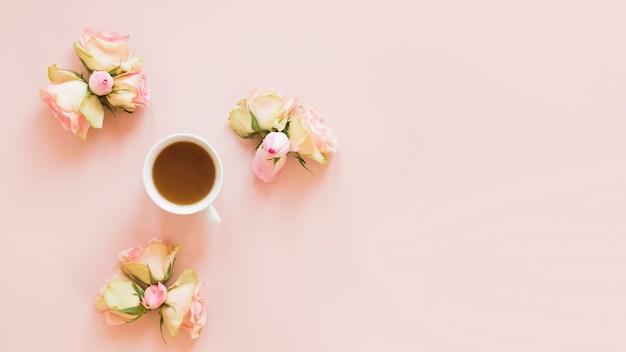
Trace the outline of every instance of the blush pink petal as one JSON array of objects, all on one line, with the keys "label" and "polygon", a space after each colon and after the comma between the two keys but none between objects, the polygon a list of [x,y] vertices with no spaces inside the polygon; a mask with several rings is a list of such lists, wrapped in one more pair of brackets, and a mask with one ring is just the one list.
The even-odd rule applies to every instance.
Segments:
[{"label": "blush pink petal", "polygon": [[161,282],[155,285],[156,284],[151,285],[145,290],[143,300],[142,298],[142,303],[146,308],[151,309],[155,309],[161,306],[165,301],[167,297],[167,289]]},{"label": "blush pink petal", "polygon": [[267,153],[262,144],[257,150],[253,159],[253,166],[252,164],[253,171],[258,178],[265,182],[271,182],[281,171],[285,164],[287,159],[286,155],[279,158],[275,158]]},{"label": "blush pink petal", "polygon": [[171,275],[176,254],[180,246],[178,245],[170,245],[165,243],[161,240],[152,239],[141,245],[127,249],[119,253],[119,257],[122,262],[121,268],[125,275],[143,283],[147,285],[153,284],[157,282],[164,282],[168,280]]},{"label": "blush pink petal", "polygon": [[113,86],[113,91],[107,97],[108,102],[113,106],[119,108],[129,111],[133,111],[137,106],[144,107],[149,104],[151,97],[147,82],[147,77],[143,69],[139,68],[132,72],[116,77]]},{"label": "blush pink petal", "polygon": [[285,155],[290,151],[291,147],[291,143],[287,135],[281,132],[271,132],[264,138],[263,142],[263,146],[266,152],[271,156],[275,158],[281,157]]},{"label": "blush pink petal", "polygon": [[322,153],[335,153],[337,141],[332,132],[327,126],[324,120],[314,109],[307,107],[301,107],[300,112],[303,122],[303,126],[307,129],[317,149]]},{"label": "blush pink petal", "polygon": [[155,243],[163,243],[162,239],[151,238],[147,242],[131,248],[125,250],[119,253],[119,259],[123,262],[131,262],[137,260],[143,253],[148,246]]},{"label": "blush pink petal", "polygon": [[207,317],[206,306],[206,301],[199,291],[203,283],[199,283],[195,289],[195,293],[193,301],[188,314],[184,319],[181,327],[188,331],[192,339],[198,338],[203,329],[206,322]]},{"label": "blush pink petal", "polygon": [[312,109],[301,104],[294,110],[294,114],[291,118],[288,133],[289,137],[296,146],[300,155],[310,158],[326,166],[328,162],[327,155],[336,152],[337,141],[332,132],[326,125],[323,118]]},{"label": "blush pink petal", "polygon": [[89,79],[89,85],[90,89],[95,95],[102,96],[108,94],[112,91],[113,83],[114,83],[113,79],[109,73],[105,71],[94,71],[91,75]]},{"label": "blush pink petal", "polygon": [[79,37],[79,42],[84,46],[86,42],[89,38],[94,37],[113,44],[125,44],[128,42],[129,36],[124,36],[114,32],[110,33],[104,33],[96,30],[92,28],[86,28],[83,32],[80,38]]},{"label": "blush pink petal", "polygon": [[135,78],[135,88],[137,94],[133,100],[133,103],[139,106],[145,107],[149,104],[151,97],[149,89],[147,83],[147,77],[144,71],[142,69],[134,74]]},{"label": "blush pink petal", "polygon": [[61,124],[64,129],[70,132],[83,141],[86,140],[87,133],[90,127],[90,123],[80,111],[78,105],[73,107],[63,107],[57,103],[57,95],[62,93],[60,86],[61,84],[51,83],[40,89],[40,96],[43,102],[52,110],[53,114]]}]

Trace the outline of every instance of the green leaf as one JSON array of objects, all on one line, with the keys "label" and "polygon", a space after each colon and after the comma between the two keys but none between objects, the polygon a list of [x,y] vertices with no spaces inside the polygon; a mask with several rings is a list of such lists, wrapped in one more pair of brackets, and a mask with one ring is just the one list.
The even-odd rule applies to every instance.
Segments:
[{"label": "green leaf", "polygon": [[295,153],[295,156],[298,160],[301,166],[311,173],[313,175],[315,174],[306,166],[306,162],[299,153]]},{"label": "green leaf", "polygon": [[107,72],[112,76],[113,77],[114,77],[123,73],[125,73],[121,66],[122,66],[122,62],[120,60],[120,64]]},{"label": "green leaf", "polygon": [[83,48],[76,42],[74,42],[74,48],[76,53],[79,58],[79,59],[87,71],[91,74],[93,71],[88,65],[84,59],[85,58],[89,59],[90,60],[95,60],[92,55]]},{"label": "green leaf", "polygon": [[147,308],[146,308],[142,305],[137,305],[139,306],[123,309],[119,310],[119,312],[132,315],[139,316],[140,316],[147,312]]},{"label": "green leaf", "polygon": [[259,132],[254,132],[250,134],[246,136],[245,136],[241,138],[247,139],[251,139],[257,136],[258,134],[259,136]]},{"label": "green leaf", "polygon": [[277,164],[280,159],[281,158],[273,158],[273,168],[274,168],[276,164]]},{"label": "green leaf", "polygon": [[142,296],[143,298],[144,291],[137,283],[133,282],[133,288],[137,296],[141,298]]},{"label": "green leaf", "polygon": [[88,72],[88,73],[92,74],[91,73],[94,71],[90,69],[82,58],[79,58],[79,59],[84,67]]},{"label": "green leaf", "polygon": [[132,274],[126,267],[127,266],[122,265],[121,269],[125,276],[129,278],[133,283],[144,289],[148,287],[148,285],[143,282],[138,276]]},{"label": "green leaf", "polygon": [[167,281],[172,275],[173,271],[174,261],[171,261],[169,265],[167,271],[166,276],[164,281]]},{"label": "green leaf", "polygon": [[150,268],[148,264],[146,262],[146,266],[148,271],[150,283],[153,284],[157,283],[152,274]]},{"label": "green leaf", "polygon": [[253,149],[253,152],[257,150],[260,146],[261,148],[261,146],[263,142],[263,137]]},{"label": "green leaf", "polygon": [[105,108],[111,112],[114,118],[115,116],[116,118],[115,112],[116,112],[114,108],[111,105],[106,98],[106,96],[98,96],[99,99],[104,108]]},{"label": "green leaf", "polygon": [[249,113],[251,117],[251,126],[253,130],[257,132],[261,132],[262,130],[256,117],[252,111],[249,111]]},{"label": "green leaf", "polygon": [[160,313],[159,312],[160,317],[160,321],[159,325],[160,333],[162,339],[165,344],[167,345],[167,342],[164,337],[163,332],[163,328],[164,322],[163,315]]}]

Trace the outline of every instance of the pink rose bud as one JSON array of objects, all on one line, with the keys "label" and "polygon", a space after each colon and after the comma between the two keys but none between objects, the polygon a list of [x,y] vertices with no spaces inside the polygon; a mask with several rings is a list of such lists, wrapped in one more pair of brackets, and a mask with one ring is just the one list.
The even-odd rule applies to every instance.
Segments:
[{"label": "pink rose bud", "polygon": [[291,147],[291,143],[287,135],[281,132],[271,132],[264,138],[263,142],[263,146],[265,150],[268,155],[274,158],[279,158],[285,155],[289,152]]},{"label": "pink rose bud", "polygon": [[109,94],[112,90],[113,85],[114,81],[112,77],[108,72],[104,71],[94,71],[91,75],[89,79],[89,87],[92,92],[96,95],[101,96]]},{"label": "pink rose bud", "polygon": [[261,145],[257,150],[253,159],[252,167],[255,174],[258,178],[265,182],[271,182],[281,171],[285,164],[287,160],[286,154],[281,157],[276,158],[269,154],[265,149],[264,145]]},{"label": "pink rose bud", "polygon": [[142,301],[142,303],[146,308],[151,309],[155,309],[161,306],[165,301],[167,297],[167,289],[160,281],[157,285],[153,284],[146,288]]},{"label": "pink rose bud", "polygon": [[180,245],[170,245],[166,243],[161,239],[153,238],[147,242],[132,248],[129,248],[119,253],[119,258],[122,262],[122,270],[125,275],[146,286],[150,285],[154,281],[161,282],[165,282],[170,278],[175,257]]}]

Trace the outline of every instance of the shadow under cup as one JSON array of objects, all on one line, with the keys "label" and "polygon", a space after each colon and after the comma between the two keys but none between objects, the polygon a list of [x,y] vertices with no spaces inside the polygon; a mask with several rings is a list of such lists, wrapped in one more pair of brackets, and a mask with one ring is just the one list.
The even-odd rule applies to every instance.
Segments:
[{"label": "shadow under cup", "polygon": [[221,162],[217,154],[210,144],[198,136],[182,133],[165,137],[153,146],[146,157],[143,169],[143,179],[146,190],[151,199],[161,208],[171,213],[184,215],[202,212],[210,223],[221,222],[212,204],[218,193],[222,182],[222,167]]}]

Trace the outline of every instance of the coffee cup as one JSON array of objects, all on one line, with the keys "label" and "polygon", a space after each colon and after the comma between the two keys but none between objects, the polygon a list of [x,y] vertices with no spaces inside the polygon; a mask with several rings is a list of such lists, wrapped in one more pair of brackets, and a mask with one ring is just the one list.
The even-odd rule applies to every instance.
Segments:
[{"label": "coffee cup", "polygon": [[210,224],[219,224],[221,220],[213,205],[222,185],[223,169],[219,156],[213,147],[204,139],[196,135],[185,133],[178,133],[166,137],[157,142],[150,150],[145,159],[143,167],[143,180],[144,186],[150,198],[158,206],[169,213],[184,215],[201,213]]}]

